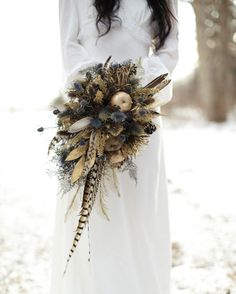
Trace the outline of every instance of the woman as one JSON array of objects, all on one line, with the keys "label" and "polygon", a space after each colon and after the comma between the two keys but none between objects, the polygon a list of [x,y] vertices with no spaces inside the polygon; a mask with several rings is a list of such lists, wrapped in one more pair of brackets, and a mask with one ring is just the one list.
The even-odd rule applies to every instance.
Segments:
[{"label": "woman", "polygon": [[[63,274],[65,263],[74,238],[74,232],[78,221],[79,203],[65,220],[64,218],[73,193],[65,195],[57,200],[52,270],[51,294],[154,294],[170,294],[170,284],[171,253],[168,211],[168,196],[164,157],[161,116],[158,122],[160,126],[157,132],[151,135],[149,145],[136,157],[135,162],[138,168],[138,175],[137,186],[125,172],[119,175],[120,198],[114,190],[109,190],[107,205],[110,221],[108,221],[93,209],[89,221],[89,231],[83,233],[72,257],[65,276]],[[59,14],[62,58],[64,71],[63,90],[67,87],[76,76],[81,74],[81,70],[98,62],[103,62],[111,55],[113,61],[121,62],[131,58],[136,62],[140,60],[144,70],[142,84],[145,85],[160,74],[167,73],[170,79],[178,59],[178,39],[177,0],[120,0],[95,0],[93,4],[91,0],[59,0]],[[160,102],[157,106],[157,110],[172,99],[172,82],[156,95]],[[149,55],[149,49],[153,44],[153,53]]]}]

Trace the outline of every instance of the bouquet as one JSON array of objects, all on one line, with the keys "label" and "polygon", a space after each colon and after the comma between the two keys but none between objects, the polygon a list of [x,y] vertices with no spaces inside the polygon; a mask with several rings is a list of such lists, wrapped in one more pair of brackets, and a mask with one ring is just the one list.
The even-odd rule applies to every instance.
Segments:
[{"label": "bouquet", "polygon": [[87,223],[96,199],[100,197],[100,203],[103,214],[109,219],[103,200],[102,193],[103,182],[106,174],[111,170],[115,182],[115,172],[128,170],[130,176],[137,182],[137,168],[133,160],[144,145],[148,144],[148,140],[151,134],[156,131],[157,127],[153,120],[158,116],[163,115],[155,110],[156,98],[153,96],[166,86],[171,81],[166,79],[167,73],[159,76],[145,86],[141,88],[140,79],[137,73],[138,67],[131,59],[122,63],[110,62],[111,55],[107,60],[85,69],[85,76],[74,80],[71,87],[67,88],[66,92],[68,99],[59,109],[55,109],[54,113],[57,117],[57,132],[49,145],[48,152],[53,152],[53,160],[56,164],[58,177],[62,184],[65,193],[74,187],[79,187],[68,209],[70,210],[80,189],[83,189],[79,218],[72,246],[66,264],[65,271]]}]

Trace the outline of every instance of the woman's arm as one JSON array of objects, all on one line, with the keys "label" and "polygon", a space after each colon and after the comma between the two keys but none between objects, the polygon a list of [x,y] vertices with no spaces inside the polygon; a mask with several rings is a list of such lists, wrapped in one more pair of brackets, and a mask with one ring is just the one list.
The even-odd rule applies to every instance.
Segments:
[{"label": "woman's arm", "polygon": [[74,0],[59,0],[59,19],[60,37],[61,47],[62,61],[64,72],[64,79],[63,86],[67,87],[71,81],[75,78],[79,71],[88,66],[95,64],[96,60],[92,56],[88,54],[87,50],[78,42],[77,38],[79,31],[79,19]]},{"label": "woman's arm", "polygon": [[[151,81],[159,75],[164,73],[168,73],[167,78],[171,79],[171,76],[175,67],[176,67],[178,60],[178,43],[179,45],[178,36],[179,31],[178,27],[178,23],[172,17],[172,28],[164,44],[157,52],[153,52],[150,56],[144,57],[142,58],[141,63],[144,68],[145,75],[144,78],[144,86]],[[163,89],[162,89],[160,93],[155,94],[156,98],[160,99],[160,103],[157,105],[161,106],[167,103],[172,99],[173,93],[173,83],[172,81]],[[177,20],[178,20],[178,0],[170,0],[171,5],[170,9]]]}]

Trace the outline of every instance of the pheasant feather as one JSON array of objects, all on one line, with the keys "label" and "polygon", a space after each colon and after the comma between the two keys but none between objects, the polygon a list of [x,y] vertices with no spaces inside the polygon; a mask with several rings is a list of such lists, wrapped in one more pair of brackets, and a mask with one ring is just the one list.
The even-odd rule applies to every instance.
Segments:
[{"label": "pheasant feather", "polygon": [[155,87],[163,81],[164,81],[168,74],[166,73],[167,74],[163,74],[159,76],[146,85],[145,88],[151,88]]},{"label": "pheasant feather", "polygon": [[83,196],[78,224],[76,229],[76,233],[74,237],[73,244],[70,250],[69,256],[67,260],[66,265],[64,272],[65,275],[70,260],[75,250],[87,223],[94,203],[95,202],[98,184],[98,182],[100,178],[99,176],[100,166],[101,163],[97,160],[96,161],[91,169],[88,174],[86,180],[84,188]]},{"label": "pheasant feather", "polygon": [[89,145],[85,161],[84,166],[83,175],[86,175],[92,167],[94,165],[96,158],[96,151],[97,145],[96,138],[97,140],[97,135],[96,131],[93,131],[91,134],[89,142]]}]

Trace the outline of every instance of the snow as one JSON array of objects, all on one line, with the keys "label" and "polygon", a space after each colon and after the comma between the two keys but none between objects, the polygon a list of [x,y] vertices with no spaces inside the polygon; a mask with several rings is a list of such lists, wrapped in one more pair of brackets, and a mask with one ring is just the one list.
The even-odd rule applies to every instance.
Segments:
[{"label": "snow", "polygon": [[[235,174],[236,158],[235,154],[236,146],[236,126],[233,120],[219,124],[206,122],[193,111],[184,117],[180,115],[180,119],[174,118],[170,115],[163,118],[165,158],[168,179],[171,234],[173,253],[172,278],[172,294],[186,293],[209,294],[236,294],[236,228],[235,199],[236,195]],[[19,294],[23,293],[38,294],[48,293],[50,280],[50,270],[52,242],[57,185],[56,180],[47,173],[47,146],[56,129],[49,129],[43,133],[38,133],[37,128],[41,126],[54,127],[54,115],[47,111],[29,112],[21,112],[3,112],[0,116],[1,147],[0,158],[0,283],[1,294]],[[189,115],[193,120],[186,119]]]},{"label": "snow", "polygon": [[182,293],[196,293],[200,294],[211,293],[236,293],[236,220],[235,207],[236,199],[235,173],[236,159],[235,155],[236,145],[236,128],[234,120],[219,124],[206,122],[198,117],[191,121],[171,121],[171,119],[164,121],[166,162],[169,186],[169,200],[172,242],[174,244],[172,276],[173,283],[173,294]]}]

